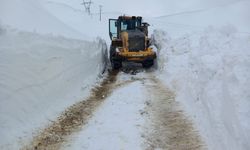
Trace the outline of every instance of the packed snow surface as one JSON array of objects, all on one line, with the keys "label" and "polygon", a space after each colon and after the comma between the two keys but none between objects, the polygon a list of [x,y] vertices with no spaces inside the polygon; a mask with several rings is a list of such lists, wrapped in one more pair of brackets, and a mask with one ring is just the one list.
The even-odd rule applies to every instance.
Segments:
[{"label": "packed snow surface", "polygon": [[[144,119],[141,115],[139,111],[144,109],[145,98],[144,93],[145,91],[139,80],[126,86],[114,90],[111,96],[107,98],[101,108],[97,111],[93,117],[80,133],[76,135],[71,138],[72,141],[69,145],[65,146],[65,149],[84,149],[88,150],[107,149],[140,149],[143,144],[144,140],[141,136],[142,132],[142,126],[144,123]],[[129,93],[130,97],[127,97]]]}]

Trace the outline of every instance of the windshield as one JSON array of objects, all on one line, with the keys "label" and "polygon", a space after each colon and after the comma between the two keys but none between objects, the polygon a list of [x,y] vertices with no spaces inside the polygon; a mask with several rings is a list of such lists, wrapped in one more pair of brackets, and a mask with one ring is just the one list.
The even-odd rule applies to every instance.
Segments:
[{"label": "windshield", "polygon": [[121,29],[122,31],[127,30],[133,30],[137,27],[138,27],[139,24],[137,20],[125,20],[121,21]]}]

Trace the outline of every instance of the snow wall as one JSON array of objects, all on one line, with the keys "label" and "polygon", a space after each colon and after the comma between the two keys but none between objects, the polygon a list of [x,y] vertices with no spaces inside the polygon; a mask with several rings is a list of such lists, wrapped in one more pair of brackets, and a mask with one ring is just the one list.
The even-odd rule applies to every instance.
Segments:
[{"label": "snow wall", "polygon": [[233,150],[238,149],[245,150],[250,149],[250,119],[249,121],[250,113],[250,92],[250,35],[242,35],[237,32],[237,29],[230,25],[219,28],[209,27],[202,32],[196,32],[174,39],[170,38],[167,32],[158,30],[154,31],[153,38],[155,43],[159,50],[158,53],[159,58],[158,66],[161,79],[176,92],[176,98],[188,113],[193,120],[200,131],[209,149],[218,150],[222,149]]},{"label": "snow wall", "polygon": [[88,95],[91,86],[96,83],[99,75],[103,72],[105,61],[104,54],[107,54],[107,47],[104,41],[100,39],[90,42],[66,38],[62,36],[42,35],[32,32],[20,32],[12,29],[8,29],[0,26],[0,114],[0,133],[1,137],[0,145],[0,149],[19,149],[24,139],[29,140],[38,128],[44,128],[50,120],[54,120],[63,110],[77,101],[83,100],[84,97]]}]

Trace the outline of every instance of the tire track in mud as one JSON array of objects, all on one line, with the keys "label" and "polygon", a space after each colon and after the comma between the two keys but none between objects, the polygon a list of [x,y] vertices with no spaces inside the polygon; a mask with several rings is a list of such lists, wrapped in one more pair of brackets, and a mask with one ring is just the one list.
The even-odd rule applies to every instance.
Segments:
[{"label": "tire track in mud", "polygon": [[92,89],[91,95],[86,99],[75,104],[71,106],[60,115],[57,120],[50,125],[46,128],[38,133],[38,135],[34,137],[30,144],[23,147],[21,150],[53,150],[60,149],[60,148],[64,142],[66,142],[68,137],[74,132],[76,132],[80,130],[82,126],[86,124],[87,123],[89,118],[93,115],[96,109],[100,106],[107,96],[109,96],[113,90],[116,79],[118,72],[119,71],[112,71],[114,72],[110,72],[108,76],[103,81],[100,85]]},{"label": "tire track in mud", "polygon": [[[141,82],[148,92],[145,104],[145,109],[146,117],[149,121],[145,126],[145,133],[141,134],[145,140],[144,149],[149,150],[161,149],[186,150],[195,150],[206,149],[198,133],[194,128],[192,122],[186,117],[175,100],[175,94],[168,89],[155,77],[153,75],[152,71],[145,70],[145,76],[134,76],[127,80],[117,80],[117,76],[119,72],[110,72],[106,79],[98,86],[92,89],[92,93],[88,98],[73,105],[63,112],[59,118],[54,122],[35,136],[29,145],[24,146],[21,150],[56,150],[62,148],[63,144],[67,143],[70,136],[75,133],[81,130],[82,126],[84,126],[107,97],[112,93],[115,88],[121,87],[136,81],[141,81]],[[128,71],[133,75],[134,75],[134,71]]]},{"label": "tire track in mud", "polygon": [[179,105],[175,100],[175,96],[173,92],[166,88],[159,80],[152,76],[148,80],[149,84],[145,87],[148,89],[149,96],[147,102],[147,111],[149,115],[149,125],[146,130],[146,138],[145,136],[146,144],[146,149],[149,150],[161,149],[168,150],[197,150],[206,149],[204,144],[199,135],[198,131],[196,131],[192,123],[184,113],[181,109]]}]

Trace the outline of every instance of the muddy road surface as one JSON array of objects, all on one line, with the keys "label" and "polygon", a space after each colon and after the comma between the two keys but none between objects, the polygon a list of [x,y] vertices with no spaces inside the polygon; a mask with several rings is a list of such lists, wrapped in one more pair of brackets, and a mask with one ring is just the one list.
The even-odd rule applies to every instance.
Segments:
[{"label": "muddy road surface", "polygon": [[49,150],[60,149],[61,144],[64,142],[66,138],[74,132],[77,132],[81,127],[82,126],[87,123],[88,119],[92,116],[95,111],[112,91],[113,86],[116,80],[116,77],[118,73],[118,71],[113,71],[108,74],[108,75],[99,86],[93,88],[90,97],[73,105],[63,112],[61,116],[59,116],[57,120],[42,131],[40,131],[40,134],[36,136],[30,144],[23,147],[23,150],[45,150],[45,149]]},{"label": "muddy road surface", "polygon": [[196,150],[205,149],[204,145],[198,133],[193,126],[191,121],[185,115],[185,114],[180,108],[179,104],[175,100],[175,96],[173,92],[172,92],[166,87],[161,83],[161,81],[152,76],[148,80],[149,83],[146,88],[147,88],[149,94],[147,100],[148,107],[146,108],[149,115],[148,119],[147,128],[147,135],[146,139],[147,143],[147,149],[150,150],[158,149],[171,150]]},{"label": "muddy road surface", "polygon": [[55,121],[33,138],[33,140],[22,148],[24,150],[39,150],[78,149],[138,149],[153,150],[157,149],[168,150],[194,150],[207,149],[198,132],[193,125],[191,121],[180,108],[178,103],[175,100],[175,94],[162,84],[160,80],[156,78],[154,72],[141,69],[132,70],[128,68],[121,71],[110,72],[100,85],[93,88],[90,96],[86,99],[73,105],[63,112]]}]

